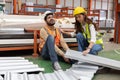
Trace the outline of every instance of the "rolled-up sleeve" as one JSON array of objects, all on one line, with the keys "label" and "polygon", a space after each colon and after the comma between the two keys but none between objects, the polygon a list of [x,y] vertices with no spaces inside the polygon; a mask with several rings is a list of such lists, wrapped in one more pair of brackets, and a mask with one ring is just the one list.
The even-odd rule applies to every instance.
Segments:
[{"label": "rolled-up sleeve", "polygon": [[94,42],[95,44],[96,40],[96,31],[94,25],[90,25],[90,31],[91,37],[90,42]]}]

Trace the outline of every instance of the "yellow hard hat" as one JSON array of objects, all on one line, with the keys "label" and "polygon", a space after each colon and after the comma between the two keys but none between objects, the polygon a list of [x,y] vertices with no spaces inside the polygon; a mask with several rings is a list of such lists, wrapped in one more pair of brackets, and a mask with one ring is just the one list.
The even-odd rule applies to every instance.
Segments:
[{"label": "yellow hard hat", "polygon": [[86,14],[87,13],[85,9],[82,7],[76,7],[74,10],[73,14],[74,16],[81,13],[85,13]]}]

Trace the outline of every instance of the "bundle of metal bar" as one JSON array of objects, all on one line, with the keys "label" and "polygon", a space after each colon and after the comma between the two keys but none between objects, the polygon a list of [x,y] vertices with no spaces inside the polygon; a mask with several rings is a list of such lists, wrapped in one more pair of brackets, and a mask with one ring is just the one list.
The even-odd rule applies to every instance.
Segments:
[{"label": "bundle of metal bar", "polygon": [[65,55],[68,59],[69,58],[77,60],[84,62],[85,62],[97,65],[111,68],[118,70],[120,70],[120,61],[112,60],[113,59],[104,58],[99,56],[87,54],[86,56],[83,56],[81,52],[76,51],[72,50],[68,50]]}]

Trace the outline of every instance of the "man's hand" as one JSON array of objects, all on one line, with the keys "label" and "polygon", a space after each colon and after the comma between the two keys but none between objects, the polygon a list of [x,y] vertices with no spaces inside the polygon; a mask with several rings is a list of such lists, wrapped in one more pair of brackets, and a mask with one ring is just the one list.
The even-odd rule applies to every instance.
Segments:
[{"label": "man's hand", "polygon": [[83,51],[83,55],[86,56],[90,51],[90,49],[85,50]]},{"label": "man's hand", "polygon": [[64,61],[68,63],[70,63],[70,60],[64,56],[63,57]]}]

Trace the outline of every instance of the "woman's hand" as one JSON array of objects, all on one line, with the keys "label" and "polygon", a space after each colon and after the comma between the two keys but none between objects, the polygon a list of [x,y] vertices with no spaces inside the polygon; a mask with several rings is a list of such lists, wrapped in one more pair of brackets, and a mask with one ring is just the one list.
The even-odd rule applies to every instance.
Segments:
[{"label": "woman's hand", "polygon": [[83,55],[86,56],[90,51],[90,49],[87,49],[83,51]]},{"label": "woman's hand", "polygon": [[64,30],[60,28],[61,33],[65,33],[65,31]]}]

